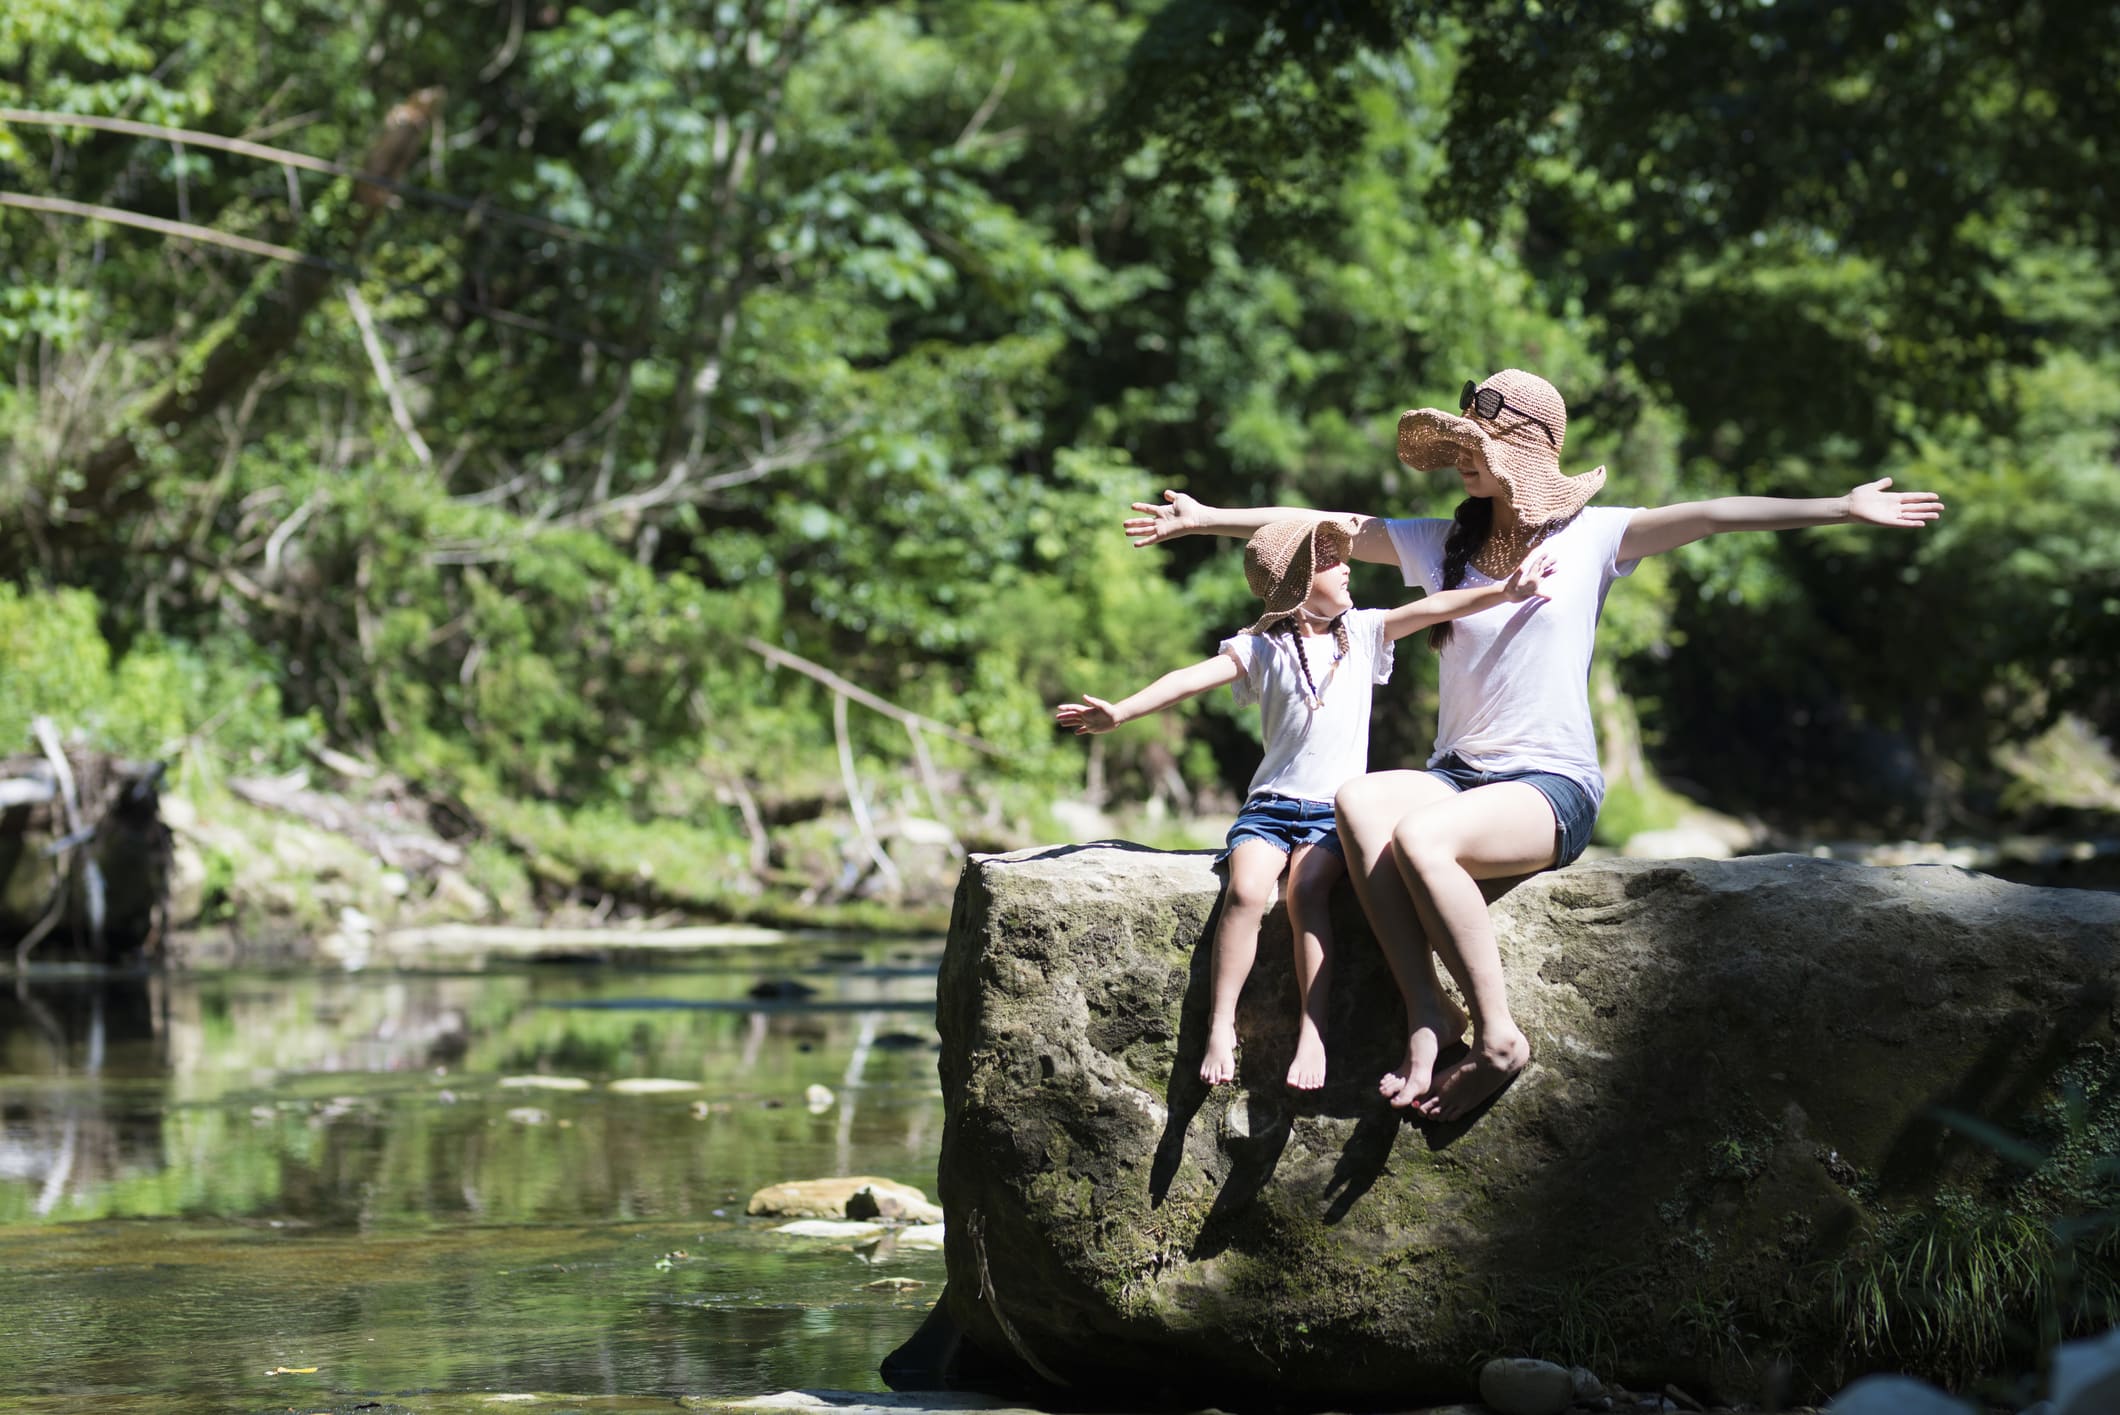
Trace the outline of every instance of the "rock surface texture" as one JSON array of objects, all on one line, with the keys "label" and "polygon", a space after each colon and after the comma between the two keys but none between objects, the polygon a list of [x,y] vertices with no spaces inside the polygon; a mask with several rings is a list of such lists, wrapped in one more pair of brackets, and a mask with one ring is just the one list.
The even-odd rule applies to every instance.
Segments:
[{"label": "rock surface texture", "polygon": [[1871,868],[1794,856],[1580,864],[1491,894],[1514,1010],[1535,1048],[1531,1067],[1483,1114],[1448,1127],[1411,1123],[1380,1100],[1375,1083],[1404,1046],[1398,996],[1350,893],[1341,890],[1326,1088],[1303,1095],[1284,1086],[1297,1016],[1285,915],[1273,912],[1238,1015],[1243,1047],[1236,1084],[1211,1090],[1197,1080],[1207,1012],[1210,919],[1222,884],[1211,857],[1103,843],[973,857],[961,878],[938,997],[947,1121],[939,1183],[948,1218],[946,1311],[976,1348],[1074,1388],[1222,1404],[1414,1404],[1473,1396],[1482,1362],[1499,1355],[1586,1361],[1604,1374],[1741,1398],[1758,1393],[1767,1365],[1784,1361],[1801,1389],[1830,1390],[1878,1359],[1848,1353],[1829,1277],[1892,1213],[1989,1174],[1992,1156],[1936,1122],[1937,1105],[2007,1126],[2050,1089],[2057,1071],[2109,1039],[2120,955],[2120,896],[2017,886],[1947,867]]}]

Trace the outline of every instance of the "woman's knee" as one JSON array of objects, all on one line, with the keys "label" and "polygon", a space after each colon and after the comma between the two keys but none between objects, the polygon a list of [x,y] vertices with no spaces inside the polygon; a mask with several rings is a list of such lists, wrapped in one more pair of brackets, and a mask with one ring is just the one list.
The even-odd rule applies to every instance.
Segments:
[{"label": "woman's knee", "polygon": [[1373,773],[1352,778],[1343,784],[1335,794],[1335,813],[1344,826],[1351,821],[1374,827],[1378,822],[1391,820],[1407,808],[1404,784],[1396,779],[1399,774]]},{"label": "woman's knee", "polygon": [[1423,881],[1435,879],[1445,872],[1463,872],[1454,843],[1437,827],[1438,821],[1425,821],[1416,813],[1405,816],[1394,826],[1391,837],[1392,846],[1404,869]]}]

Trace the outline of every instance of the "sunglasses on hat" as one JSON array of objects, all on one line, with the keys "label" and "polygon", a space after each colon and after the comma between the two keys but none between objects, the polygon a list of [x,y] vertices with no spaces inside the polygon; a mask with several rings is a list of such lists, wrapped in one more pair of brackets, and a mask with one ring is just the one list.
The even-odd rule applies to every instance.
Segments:
[{"label": "sunglasses on hat", "polygon": [[1481,388],[1468,378],[1461,391],[1460,402],[1461,413],[1470,410],[1481,419],[1492,421],[1505,409],[1512,411],[1538,425],[1557,451],[1557,441],[1545,421],[1523,409],[1509,404],[1500,390],[1495,388]]}]

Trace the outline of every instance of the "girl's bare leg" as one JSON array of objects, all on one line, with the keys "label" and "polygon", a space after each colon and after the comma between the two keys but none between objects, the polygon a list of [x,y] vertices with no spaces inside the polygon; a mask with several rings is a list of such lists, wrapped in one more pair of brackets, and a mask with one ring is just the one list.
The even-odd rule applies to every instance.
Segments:
[{"label": "girl's bare leg", "polygon": [[1276,847],[1254,838],[1242,841],[1229,855],[1226,894],[1213,944],[1211,1012],[1208,1041],[1200,1071],[1201,1079],[1211,1085],[1227,1082],[1234,1078],[1237,1040],[1235,1018],[1238,999],[1255,959],[1261,923],[1272,902],[1289,857]]},{"label": "girl's bare leg", "polygon": [[1294,967],[1300,1003],[1297,1045],[1285,1082],[1294,1089],[1313,1090],[1322,1087],[1327,1067],[1323,1037],[1330,986],[1333,944],[1330,911],[1330,892],[1346,871],[1340,857],[1330,850],[1312,845],[1299,847],[1292,853],[1289,870],[1288,904],[1294,952]]},{"label": "girl's bare leg", "polygon": [[1408,1102],[1428,1091],[1438,1052],[1463,1033],[1467,1018],[1444,994],[1437,979],[1429,944],[1397,858],[1394,829],[1411,811],[1455,798],[1456,790],[1425,772],[1402,770],[1370,774],[1348,782],[1335,798],[1338,822],[1350,878],[1403,998],[1409,1042],[1401,1066],[1380,1078],[1379,1091],[1395,1101],[1403,1094]]},{"label": "girl's bare leg", "polygon": [[1462,984],[1472,1011],[1472,1055],[1440,1073],[1425,1092],[1402,1093],[1393,1100],[1439,1120],[1455,1120],[1495,1092],[1530,1061],[1529,1043],[1509,1013],[1499,951],[1479,880],[1531,873],[1554,863],[1556,823],[1551,806],[1538,790],[1518,781],[1475,788],[1402,817],[1393,835],[1398,865],[1428,938]]}]

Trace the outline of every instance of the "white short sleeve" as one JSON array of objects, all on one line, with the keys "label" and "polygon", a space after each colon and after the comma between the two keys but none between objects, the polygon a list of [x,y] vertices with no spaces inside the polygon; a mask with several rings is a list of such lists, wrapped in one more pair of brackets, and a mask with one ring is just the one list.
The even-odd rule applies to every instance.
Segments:
[{"label": "white short sleeve", "polygon": [[1419,585],[1431,593],[1440,590],[1444,546],[1452,521],[1443,519],[1422,518],[1384,521],[1402,571],[1403,583],[1410,587]]},{"label": "white short sleeve", "polygon": [[1631,575],[1641,562],[1639,558],[1620,561],[1617,554],[1638,507],[1600,507],[1586,509],[1585,516],[1590,522],[1601,551],[1600,562],[1607,580]]},{"label": "white short sleeve", "polygon": [[1369,658],[1372,684],[1388,683],[1394,664],[1395,643],[1385,632],[1386,611],[1368,609],[1351,611],[1348,617],[1350,641]]},{"label": "white short sleeve", "polygon": [[1243,708],[1259,702],[1261,680],[1265,667],[1264,655],[1259,653],[1260,641],[1258,636],[1247,633],[1233,636],[1221,642],[1217,651],[1233,658],[1243,670],[1243,676],[1233,681],[1230,685],[1235,705]]}]

